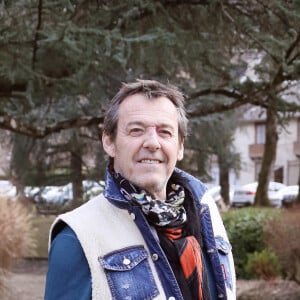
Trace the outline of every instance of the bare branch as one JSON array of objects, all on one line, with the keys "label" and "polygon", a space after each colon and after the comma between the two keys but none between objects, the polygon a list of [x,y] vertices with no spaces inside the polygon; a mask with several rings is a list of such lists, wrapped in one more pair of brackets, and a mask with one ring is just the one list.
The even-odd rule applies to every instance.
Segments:
[{"label": "bare branch", "polygon": [[[299,49],[300,47],[300,31],[299,29],[297,36],[295,40],[290,46],[287,51],[285,57],[286,60],[289,65],[298,57],[299,57],[300,53]],[[298,48],[298,52],[297,50]],[[295,52],[296,50],[296,54]]]},{"label": "bare branch", "polygon": [[36,30],[33,47],[33,48],[32,67],[34,71],[35,67],[36,57],[38,49],[38,44],[39,36],[40,36],[39,32],[42,26],[42,14],[43,4],[43,0],[39,0],[38,9],[38,21],[37,25]]},{"label": "bare branch", "polygon": [[243,95],[237,91],[233,90],[232,91],[222,88],[218,88],[212,89],[214,88],[208,88],[210,89],[206,89],[198,91],[189,95],[188,99],[190,100],[203,96],[213,94],[217,95],[221,95],[226,96],[231,98],[240,99],[244,96]]},{"label": "bare branch", "polygon": [[0,128],[11,131],[17,133],[37,138],[42,138],[52,133],[58,132],[65,129],[84,127],[88,127],[90,126],[102,124],[104,118],[103,116],[95,117],[86,117],[71,119],[54,123],[53,125],[38,126],[29,122],[24,122],[13,117],[9,116],[0,116]]}]

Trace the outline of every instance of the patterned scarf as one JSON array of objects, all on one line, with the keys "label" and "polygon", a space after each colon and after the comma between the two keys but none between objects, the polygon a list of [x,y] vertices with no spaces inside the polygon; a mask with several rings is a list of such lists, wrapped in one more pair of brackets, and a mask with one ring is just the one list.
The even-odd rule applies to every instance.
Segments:
[{"label": "patterned scarf", "polygon": [[153,200],[152,196],[145,191],[135,186],[119,174],[114,172],[113,177],[118,185],[123,196],[129,201],[140,206],[143,212],[147,216],[147,220],[153,225],[161,227],[167,226],[170,227],[176,227],[181,225],[185,223],[187,219],[186,214],[185,208],[183,206],[185,195],[183,187],[175,184],[171,184],[170,191],[168,195],[168,199],[165,201],[154,199]]},{"label": "patterned scarf", "polygon": [[202,300],[210,298],[203,297],[203,274],[202,251],[198,242],[194,236],[184,236],[183,232],[183,228],[187,220],[187,216],[186,211],[183,205],[185,197],[184,189],[181,185],[171,184],[169,190],[167,200],[164,201],[155,199],[144,190],[140,189],[121,176],[119,173],[112,172],[113,178],[119,187],[120,191],[125,198],[132,203],[140,206],[148,221],[155,226],[159,233],[171,242],[164,243],[168,252],[175,250],[177,256],[182,270],[185,282],[181,284],[180,275],[177,279],[184,295],[184,299]]}]

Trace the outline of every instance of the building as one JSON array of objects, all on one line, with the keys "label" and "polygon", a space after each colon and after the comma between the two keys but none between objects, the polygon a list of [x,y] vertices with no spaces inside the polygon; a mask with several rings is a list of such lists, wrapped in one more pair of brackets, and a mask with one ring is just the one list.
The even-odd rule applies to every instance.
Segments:
[{"label": "building", "polygon": [[[258,180],[258,176],[261,166],[265,143],[265,134],[266,128],[265,124],[266,116],[262,108],[256,106],[252,106],[245,111],[235,134],[235,149],[240,153],[242,165],[240,173],[235,178],[233,184],[236,185],[241,185],[256,181]],[[278,127],[278,138],[276,158],[271,171],[271,176],[270,180],[281,182],[287,185],[291,185],[298,184],[298,180],[300,167],[300,116],[296,114],[288,119],[288,121],[282,126]]]}]

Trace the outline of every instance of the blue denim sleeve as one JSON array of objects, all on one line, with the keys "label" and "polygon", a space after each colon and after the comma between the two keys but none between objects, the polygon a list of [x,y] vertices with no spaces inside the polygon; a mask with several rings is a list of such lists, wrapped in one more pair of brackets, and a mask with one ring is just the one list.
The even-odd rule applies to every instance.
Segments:
[{"label": "blue denim sleeve", "polygon": [[66,226],[55,238],[52,243],[51,246],[48,259],[48,270],[46,278],[45,294],[44,299],[47,300],[68,300],[73,299],[88,300],[92,299],[91,282],[91,276],[87,260],[84,254],[81,246],[74,232],[70,228]]}]

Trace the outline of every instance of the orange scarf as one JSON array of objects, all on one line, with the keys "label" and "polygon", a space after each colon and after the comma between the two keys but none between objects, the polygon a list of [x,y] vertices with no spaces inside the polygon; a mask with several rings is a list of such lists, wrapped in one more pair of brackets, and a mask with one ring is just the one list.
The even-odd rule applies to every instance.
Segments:
[{"label": "orange scarf", "polygon": [[161,231],[164,235],[174,242],[176,246],[178,252],[180,264],[185,278],[190,288],[191,293],[195,300],[203,300],[202,286],[203,282],[203,273],[202,252],[199,244],[195,237],[193,236],[182,237],[182,228],[166,228]]}]

